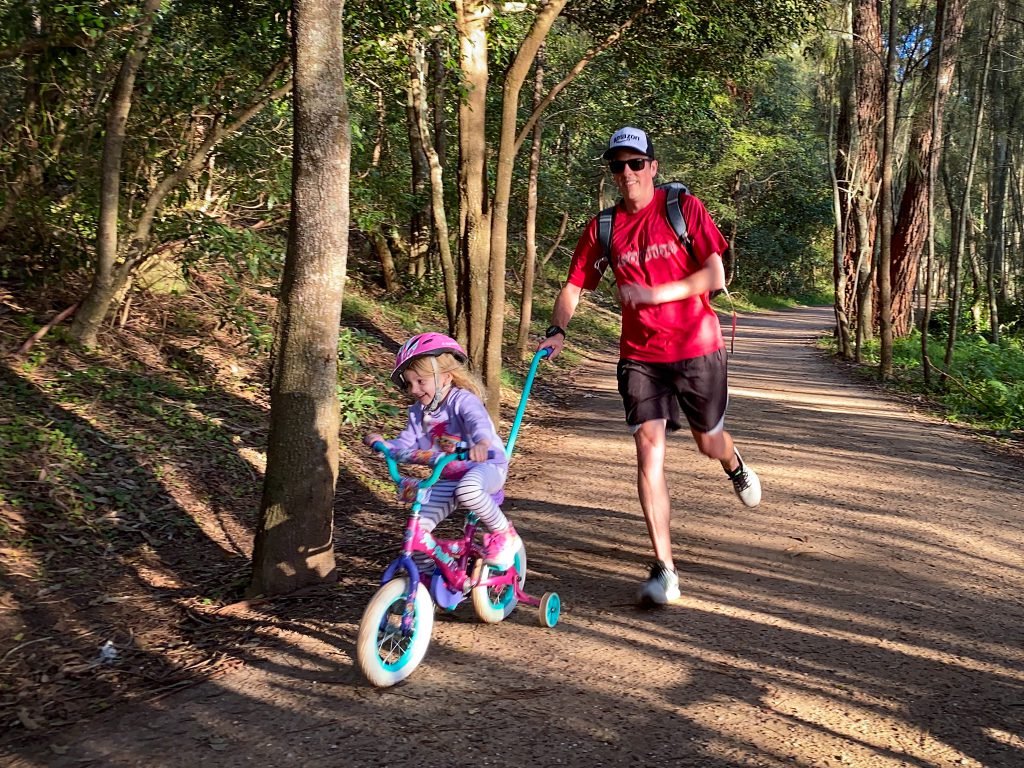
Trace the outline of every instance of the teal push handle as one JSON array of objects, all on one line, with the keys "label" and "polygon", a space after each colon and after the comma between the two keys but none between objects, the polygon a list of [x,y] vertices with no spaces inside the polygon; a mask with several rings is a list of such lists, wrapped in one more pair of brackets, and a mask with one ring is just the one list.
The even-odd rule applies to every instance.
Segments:
[{"label": "teal push handle", "polygon": [[524,385],[520,401],[505,448],[506,456],[511,457],[520,426],[539,363],[544,358],[549,357],[552,351],[550,347],[545,347],[537,351],[534,356]]}]

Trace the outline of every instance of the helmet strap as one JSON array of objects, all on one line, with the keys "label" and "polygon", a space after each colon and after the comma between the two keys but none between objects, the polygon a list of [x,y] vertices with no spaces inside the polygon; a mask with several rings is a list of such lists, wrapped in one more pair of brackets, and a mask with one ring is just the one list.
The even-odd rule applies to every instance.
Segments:
[{"label": "helmet strap", "polygon": [[435,355],[430,358],[435,387],[435,392],[431,401],[424,409],[426,414],[433,414],[438,409],[451,387],[451,382],[442,386],[441,383],[441,371],[439,371]]}]

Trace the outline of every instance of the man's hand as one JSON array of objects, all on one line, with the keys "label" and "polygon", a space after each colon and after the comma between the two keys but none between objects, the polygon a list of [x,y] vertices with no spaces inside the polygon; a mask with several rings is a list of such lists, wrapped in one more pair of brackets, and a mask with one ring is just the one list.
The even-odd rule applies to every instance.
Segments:
[{"label": "man's hand", "polygon": [[637,284],[623,284],[619,290],[620,298],[623,304],[631,306],[660,303],[658,299],[658,291],[657,287],[650,287]]},{"label": "man's hand", "polygon": [[561,352],[564,346],[565,338],[563,334],[557,334],[543,339],[538,345],[537,349],[551,348],[551,352],[548,359],[551,360],[557,357]]},{"label": "man's hand", "polygon": [[380,434],[376,433],[368,433],[363,439],[363,443],[368,446],[372,448],[375,443],[380,442],[384,442],[384,438]]}]

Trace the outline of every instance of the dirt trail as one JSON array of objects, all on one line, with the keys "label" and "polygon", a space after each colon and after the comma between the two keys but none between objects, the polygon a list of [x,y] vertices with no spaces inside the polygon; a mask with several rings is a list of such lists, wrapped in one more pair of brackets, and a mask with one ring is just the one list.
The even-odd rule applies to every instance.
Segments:
[{"label": "dirt trail", "polygon": [[638,611],[632,601],[651,551],[635,497],[632,443],[622,426],[612,358],[591,359],[577,370],[570,411],[526,420],[514,459],[507,510],[528,542],[530,591],[558,590],[566,610],[558,628],[541,629],[532,609],[521,608],[500,626],[478,624],[469,606],[438,618],[427,659],[407,683],[380,691],[365,685],[353,664],[355,629],[376,577],[355,568],[344,575],[350,593],[314,631],[299,626],[257,663],[163,699],[112,711],[0,762],[0,766],[395,765],[606,766],[1024,766],[1024,488],[1021,463],[849,381],[808,344],[830,321],[830,310],[804,309],[742,319],[731,371],[730,430],[764,484],[765,500],[756,511],[741,507],[717,464],[699,456],[687,437],[670,441],[674,549],[684,597],[677,607]]}]

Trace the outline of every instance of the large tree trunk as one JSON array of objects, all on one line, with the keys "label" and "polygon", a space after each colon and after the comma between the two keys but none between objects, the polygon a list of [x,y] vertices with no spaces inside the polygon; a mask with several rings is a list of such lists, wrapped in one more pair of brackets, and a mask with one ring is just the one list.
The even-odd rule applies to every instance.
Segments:
[{"label": "large tree trunk", "polygon": [[487,25],[492,11],[485,0],[456,0],[456,8],[460,64],[464,92],[459,109],[459,143],[460,155],[458,181],[460,205],[460,284],[456,333],[465,344],[473,368],[480,372],[484,367],[490,245],[490,216],[486,183],[486,95],[488,83],[488,56]]},{"label": "large tree trunk", "polygon": [[[529,169],[525,231],[525,249],[523,265],[523,277],[520,307],[520,317],[517,336],[517,349],[520,360],[528,356],[529,333],[532,315],[532,306],[537,258],[536,227],[538,191],[538,180],[542,141],[542,122],[538,121],[534,126],[529,164]],[[542,99],[544,75],[544,45],[537,52],[534,85],[533,108],[536,109]]]},{"label": "large tree trunk", "polygon": [[350,141],[343,58],[343,0],[293,0],[294,122],[291,224],[278,313],[271,387],[271,414],[267,467],[253,557],[253,574],[249,594],[282,594],[306,585],[335,578],[336,566],[333,544],[333,504],[338,468],[337,346],[347,257],[349,214]]},{"label": "large tree trunk", "polygon": [[878,188],[878,132],[883,114],[882,38],[879,10],[876,0],[855,0],[852,19],[855,110],[850,146],[850,217],[854,226],[848,227],[844,269],[846,273],[846,304],[856,316],[855,358],[859,361],[862,343],[873,337],[873,315],[871,308],[874,242]]},{"label": "large tree trunk", "polygon": [[118,253],[119,198],[123,148],[127,130],[126,126],[132,103],[132,94],[137,73],[146,54],[155,16],[163,0],[145,0],[141,14],[141,18],[119,71],[110,97],[101,163],[101,183],[96,245],[95,269],[91,287],[75,316],[70,334],[86,347],[96,347],[99,331],[117,287],[114,283],[114,270]]},{"label": "large tree trunk", "polygon": [[938,0],[936,11],[936,26],[944,40],[944,54],[931,54],[925,71],[925,80],[932,85],[930,89],[931,99],[919,109],[913,120],[908,150],[906,182],[892,239],[892,318],[894,334],[899,337],[909,335],[913,324],[913,289],[928,230],[928,159],[942,147],[943,113],[957,61],[958,45],[963,32],[965,0]]}]

